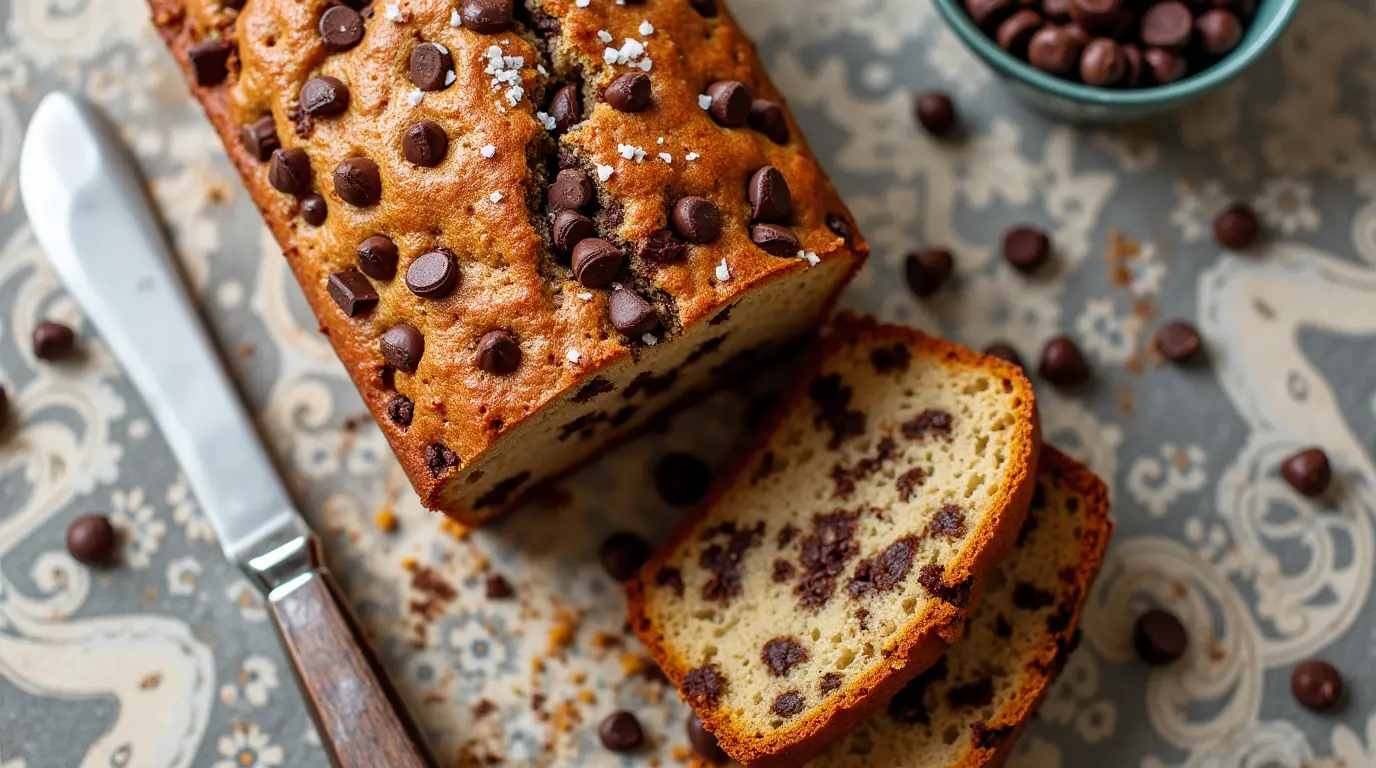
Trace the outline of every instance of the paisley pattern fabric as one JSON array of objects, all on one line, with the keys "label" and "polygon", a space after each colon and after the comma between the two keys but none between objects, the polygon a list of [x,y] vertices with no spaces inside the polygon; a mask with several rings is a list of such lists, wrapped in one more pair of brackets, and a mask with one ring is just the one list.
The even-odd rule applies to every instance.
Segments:
[{"label": "paisley pattern fabric", "polygon": [[[1016,766],[1376,766],[1376,612],[1370,611],[1376,512],[1376,70],[1376,7],[1367,0],[1318,0],[1304,5],[1288,35],[1249,75],[1178,117],[1122,129],[1075,129],[1024,110],[965,52],[923,0],[731,0],[876,250],[845,302],[976,346],[1007,339],[1031,360],[1051,334],[1070,333],[1097,371],[1089,391],[1068,396],[1039,385],[1046,437],[1091,465],[1113,486],[1119,531],[1084,621],[1085,639],[1017,750]],[[642,668],[641,651],[622,629],[622,597],[597,564],[598,544],[614,529],[663,537],[679,515],[656,499],[648,471],[667,450],[690,450],[721,463],[756,406],[747,392],[725,392],[575,477],[543,503],[482,532],[462,534],[421,510],[309,314],[283,263],[152,29],[142,0],[0,0],[0,381],[11,394],[11,419],[0,444],[0,767],[70,766],[326,766],[257,594],[220,556],[211,531],[141,401],[47,267],[17,200],[16,164],[23,124],[48,89],[83,91],[111,113],[143,166],[193,288],[242,388],[355,604],[442,756],[464,766],[498,755],[516,765],[664,765],[686,757],[685,708]],[[1168,606],[1190,626],[1191,650],[1178,666],[1150,670],[1133,659],[1129,628],[1148,605]],[[110,513],[124,540],[122,565],[109,571],[78,567],[62,548],[65,523],[88,509]],[[1302,711],[1288,694],[1289,669],[1311,655],[1332,659],[1353,683],[1348,706],[1325,717]],[[1048,228],[1056,246],[1054,274],[1024,279],[1000,262],[998,234],[1020,221]],[[1207,339],[1208,364],[1192,369],[1158,366],[1146,352],[1148,336],[1165,317],[1193,317]],[[1339,490],[1319,504],[1299,498],[1277,475],[1279,458],[1314,443],[1332,456]],[[1225,254],[1210,238],[1210,216],[1231,199],[1247,200],[1262,214],[1271,238],[1257,253]],[[955,284],[920,302],[903,288],[902,255],[927,243],[956,252]],[[954,92],[968,131],[962,141],[936,143],[914,127],[913,94],[934,86]],[[612,755],[596,743],[596,723],[617,707],[637,712],[651,744],[632,756]],[[79,359],[52,365],[34,360],[27,338],[42,317],[80,327]],[[487,599],[486,574],[501,573],[517,588],[514,600]],[[380,508],[397,516],[394,533],[374,524]]]}]

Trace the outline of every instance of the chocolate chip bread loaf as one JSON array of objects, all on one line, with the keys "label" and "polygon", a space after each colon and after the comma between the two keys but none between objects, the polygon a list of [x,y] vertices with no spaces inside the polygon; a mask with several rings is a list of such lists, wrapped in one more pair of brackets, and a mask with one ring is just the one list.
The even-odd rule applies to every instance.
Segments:
[{"label": "chocolate chip bread loaf", "polygon": [[841,313],[824,336],[816,362],[781,406],[774,425],[628,585],[631,625],[684,698],[732,756],[749,765],[794,765],[813,756],[883,705],[902,685],[935,662],[948,643],[958,640],[978,579],[1010,551],[1033,493],[1039,438],[1032,388],[1018,367],[912,331]]},{"label": "chocolate chip bread loaf", "polygon": [[508,507],[543,478],[561,473],[694,389],[709,387],[751,355],[816,326],[868,251],[746,39],[717,0],[344,0],[150,0],[158,28],[183,68],[333,344],[426,505],[478,524]]},{"label": "chocolate chip bread loaf", "polygon": [[1108,518],[1108,496],[1103,482],[1086,468],[1048,445],[1042,448],[1035,495],[1012,555],[991,572],[977,607],[967,625],[965,638],[945,653],[939,661],[891,698],[887,710],[870,718],[811,765],[817,768],[967,768],[1002,764],[1077,642],[1080,613],[1107,547],[1114,525]]}]

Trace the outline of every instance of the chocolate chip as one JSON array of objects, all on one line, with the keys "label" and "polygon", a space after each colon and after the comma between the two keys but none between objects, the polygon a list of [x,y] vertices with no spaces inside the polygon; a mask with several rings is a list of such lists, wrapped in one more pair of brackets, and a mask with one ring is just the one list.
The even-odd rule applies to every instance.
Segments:
[{"label": "chocolate chip", "polygon": [[1038,4],[1042,14],[1049,20],[1057,22],[1063,22],[1068,21],[1070,17],[1069,0],[1041,0]]},{"label": "chocolate chip", "polygon": [[555,132],[564,133],[581,119],[581,109],[578,88],[573,85],[565,85],[557,90],[551,98],[546,110],[547,114],[556,122]]},{"label": "chocolate chip", "polygon": [[515,595],[515,590],[511,583],[503,575],[496,573],[490,573],[485,577],[484,592],[485,597],[490,600],[503,600],[508,599]]},{"label": "chocolate chip", "polygon": [[484,335],[478,343],[477,364],[481,370],[495,374],[509,374],[519,367],[522,356],[520,347],[516,340],[509,332],[502,330],[493,330]]},{"label": "chocolate chip", "polygon": [[1007,231],[1003,236],[1002,249],[1005,260],[1015,268],[1024,273],[1031,273],[1043,264],[1050,255],[1050,241],[1045,233],[1028,226],[1018,226]]},{"label": "chocolate chip", "polygon": [[1291,691],[1297,701],[1303,706],[1313,711],[1326,711],[1334,709],[1342,702],[1344,690],[1342,676],[1333,665],[1323,660],[1313,659],[1301,663],[1293,670],[1291,678]]},{"label": "chocolate chip", "polygon": [[1140,87],[1144,82],[1144,75],[1146,68],[1144,56],[1141,48],[1135,44],[1125,43],[1120,45],[1126,64],[1126,69],[1122,84],[1129,87]]},{"label": "chocolate chip", "polygon": [[481,34],[498,34],[508,29],[511,23],[513,14],[513,0],[465,0],[462,7],[462,20],[465,27]]},{"label": "chocolate chip", "polygon": [[781,257],[796,256],[801,249],[801,244],[792,231],[785,227],[774,224],[755,224],[750,227],[750,238],[759,248],[772,255]]},{"label": "chocolate chip", "polygon": [[771,706],[771,712],[781,717],[791,717],[801,712],[805,707],[805,699],[798,691],[790,691],[778,695],[774,700]]},{"label": "chocolate chip", "polygon": [[381,197],[382,187],[378,165],[375,161],[365,157],[353,157],[342,161],[336,168],[333,175],[335,192],[344,201],[358,207],[366,207],[376,204]]},{"label": "chocolate chip", "polygon": [[404,132],[402,142],[403,154],[408,161],[418,166],[431,167],[438,165],[444,158],[448,148],[448,136],[440,125],[432,121],[425,120],[409,126]]},{"label": "chocolate chip", "polygon": [[1057,387],[1071,387],[1082,383],[1088,379],[1090,374],[1088,365],[1080,350],[1073,340],[1065,336],[1059,336],[1049,340],[1043,350],[1038,371],[1040,376]]},{"label": "chocolate chip", "polygon": [[825,218],[825,222],[828,228],[836,235],[842,238],[846,245],[849,246],[853,243],[855,232],[854,228],[848,219],[844,215],[833,213],[828,213]]},{"label": "chocolate chip", "polygon": [[268,171],[268,180],[271,186],[283,193],[294,195],[301,195],[309,191],[311,183],[311,167],[309,158],[305,150],[300,148],[289,148],[272,151]]},{"label": "chocolate chip", "polygon": [[1124,5],[1123,0],[1069,0],[1067,7],[1068,13],[1071,19],[1088,30],[1099,31],[1106,31],[1113,27],[1124,14]]},{"label": "chocolate chip", "polygon": [[364,33],[364,21],[356,10],[344,5],[333,5],[326,9],[319,19],[318,29],[326,51],[339,52],[353,48],[361,41]]},{"label": "chocolate chip", "polygon": [[1243,203],[1234,203],[1222,210],[1213,221],[1214,238],[1224,247],[1233,250],[1244,250],[1253,246],[1260,237],[1260,223],[1255,213]]},{"label": "chocolate chip", "polygon": [[224,81],[228,75],[228,60],[234,49],[230,41],[222,39],[209,39],[197,43],[187,48],[187,57],[197,86],[206,87],[217,85]]},{"label": "chocolate chip", "polygon": [[1001,342],[994,342],[987,346],[983,351],[984,354],[1012,363],[1020,368],[1024,367],[1023,362],[1017,350],[1007,343]]},{"label": "chocolate chip", "polygon": [[620,710],[609,715],[599,724],[598,732],[601,742],[606,749],[616,752],[627,752],[635,750],[643,744],[644,738],[642,729],[636,717],[628,711]]},{"label": "chocolate chip", "polygon": [[922,297],[930,296],[946,282],[953,270],[953,256],[949,250],[937,248],[923,250],[909,254],[905,260],[905,274],[909,288],[916,295]]},{"label": "chocolate chip", "polygon": [[1145,64],[1151,75],[1151,80],[1160,86],[1178,81],[1187,74],[1188,64],[1184,57],[1176,53],[1165,49],[1152,47],[1145,50],[1143,57]]},{"label": "chocolate chip", "polygon": [[0,385],[0,433],[4,433],[3,432],[8,423],[9,415],[9,399],[8,394],[4,387]]},{"label": "chocolate chip", "polygon": [[755,130],[765,135],[777,144],[783,145],[788,143],[790,136],[790,130],[782,106],[775,102],[763,99],[756,99],[752,102],[748,117],[748,124]]},{"label": "chocolate chip", "polygon": [[609,314],[610,322],[616,330],[633,338],[638,338],[655,330],[659,324],[659,320],[650,304],[637,294],[627,289],[612,292],[609,302]]},{"label": "chocolate chip", "polygon": [[566,169],[559,171],[554,182],[548,188],[547,199],[551,208],[556,209],[579,210],[590,204],[594,200],[595,189],[590,175],[580,169]]},{"label": "chocolate chip", "polygon": [[653,232],[641,241],[638,248],[637,255],[642,259],[653,263],[664,264],[674,261],[681,255],[684,245],[669,229],[660,229]]},{"label": "chocolate chip", "polygon": [[1039,13],[1030,9],[1023,9],[1018,11],[998,25],[995,35],[995,40],[1001,48],[1020,57],[1026,57],[1027,47],[1032,35],[1043,26],[1043,19]]},{"label": "chocolate chip", "polygon": [[703,17],[710,18],[716,17],[718,13],[718,4],[717,0],[689,0],[690,6]]},{"label": "chocolate chip", "polygon": [[939,91],[926,91],[918,95],[915,106],[915,113],[918,121],[929,134],[939,137],[946,137],[953,133],[957,123],[955,108],[952,100],[947,93]]},{"label": "chocolate chip", "polygon": [[704,497],[711,483],[711,474],[706,464],[696,456],[680,452],[668,453],[660,460],[655,469],[655,484],[661,498],[668,504],[681,507],[694,505]]},{"label": "chocolate chip", "polygon": [[1016,8],[1016,0],[965,0],[965,8],[975,24],[986,30],[993,29]]},{"label": "chocolate chip", "polygon": [[628,532],[617,532],[608,537],[602,544],[600,550],[600,561],[605,572],[618,582],[624,582],[633,577],[641,566],[649,559],[651,552],[649,543],[638,535]]},{"label": "chocolate chip", "polygon": [[563,210],[556,215],[552,227],[552,237],[555,245],[561,252],[570,253],[583,239],[593,237],[596,233],[595,226],[589,218],[571,210]]},{"label": "chocolate chip", "polygon": [[1175,320],[1166,323],[1157,330],[1153,339],[1155,347],[1166,359],[1174,361],[1184,361],[1193,357],[1201,347],[1201,339],[1196,329],[1190,324],[1182,320]]},{"label": "chocolate chip", "polygon": [[809,657],[807,650],[793,637],[775,637],[764,644],[761,656],[762,660],[775,677],[786,677],[792,668],[806,661]]},{"label": "chocolate chip", "polygon": [[624,260],[622,252],[609,242],[603,239],[590,237],[582,240],[575,245],[572,251],[572,267],[575,277],[585,288],[602,288],[612,281],[620,270]]},{"label": "chocolate chip", "polygon": [[330,274],[327,283],[327,291],[341,311],[348,317],[355,317],[371,310],[377,304],[379,297],[369,280],[359,269],[351,268]]},{"label": "chocolate chip", "polygon": [[300,213],[305,222],[313,226],[320,226],[325,222],[327,215],[327,205],[325,200],[320,194],[308,194],[300,200]]},{"label": "chocolate chip", "polygon": [[747,87],[739,81],[717,81],[707,86],[706,93],[712,100],[708,111],[711,117],[719,124],[725,127],[740,127],[747,123],[753,100]]},{"label": "chocolate chip", "polygon": [[[853,576],[847,586],[847,591],[852,597],[857,599],[874,592],[886,592],[901,584],[906,578],[917,552],[919,543],[916,536],[908,536],[894,542],[881,552],[871,557],[863,559],[856,565]],[[953,525],[959,523],[960,529],[963,533],[964,519],[958,508],[954,510],[959,517],[958,521],[947,521]]]},{"label": "chocolate chip", "polygon": [[791,193],[783,175],[775,166],[764,166],[756,171],[751,177],[748,184],[747,195],[751,205],[751,213],[752,221],[761,222],[787,222],[792,211]]},{"label": "chocolate chip", "polygon": [[631,72],[620,75],[607,86],[604,92],[604,98],[611,107],[623,113],[637,113],[648,107],[652,99],[652,88],[650,78],[645,74],[638,72]]},{"label": "chocolate chip", "polygon": [[1322,496],[1330,484],[1332,475],[1330,462],[1325,452],[1319,448],[1311,447],[1286,457],[1281,464],[1281,474],[1290,485],[1301,494],[1311,498]]},{"label": "chocolate chip", "polygon": [[1184,626],[1176,616],[1164,610],[1153,609],[1145,612],[1137,620],[1134,632],[1134,645],[1139,656],[1142,660],[1154,666],[1163,666],[1174,662],[1183,656],[1188,644],[1188,637]]},{"label": "chocolate chip", "polygon": [[70,555],[79,562],[92,566],[106,565],[111,561],[115,553],[118,538],[115,530],[107,516],[101,514],[89,513],[78,517],[69,524],[66,533],[66,546]]},{"label": "chocolate chip", "polygon": [[34,357],[44,360],[52,361],[64,358],[71,354],[74,347],[75,335],[73,329],[66,325],[51,321],[41,321],[34,328],[32,334],[32,346]]},{"label": "chocolate chip", "polygon": [[705,706],[714,707],[718,704],[720,696],[726,682],[715,664],[709,664],[691,670],[685,675],[682,691],[684,696],[692,706],[699,707]]},{"label": "chocolate chip", "polygon": [[425,344],[424,337],[418,329],[408,323],[398,323],[387,330],[380,339],[380,349],[382,357],[396,369],[409,373],[415,372],[423,355]]},{"label": "chocolate chip", "polygon": [[359,267],[365,275],[377,280],[391,280],[395,275],[398,263],[398,249],[391,239],[382,235],[374,235],[362,241],[356,250],[356,256]]},{"label": "chocolate chip", "polygon": [[1195,26],[1201,46],[1208,53],[1219,57],[1230,52],[1240,43],[1243,33],[1243,27],[1238,17],[1228,10],[1216,8],[1205,12],[1196,19]]},{"label": "chocolate chip", "polygon": [[702,244],[714,241],[720,232],[721,224],[719,211],[715,205],[702,197],[688,196],[679,200],[672,209],[671,220],[676,231],[688,242]]},{"label": "chocolate chip", "polygon": [[1082,48],[1081,43],[1065,27],[1047,26],[1036,32],[1028,43],[1028,60],[1031,65],[1043,71],[1057,75],[1064,75],[1073,71],[1078,64]]},{"label": "chocolate chip", "polygon": [[1095,38],[1085,47],[1080,60],[1080,75],[1085,84],[1103,87],[1116,84],[1126,76],[1128,63],[1121,47],[1116,41],[1108,38]]},{"label": "chocolate chip", "polygon": [[280,142],[276,132],[275,124],[271,115],[266,115],[251,123],[242,126],[240,130],[240,141],[245,151],[260,162],[267,162],[271,157],[273,152],[280,148]]},{"label": "chocolate chip", "polygon": [[347,110],[350,102],[350,92],[343,82],[333,76],[323,76],[308,80],[301,89],[299,96],[300,107],[305,113],[314,117],[321,117],[337,115]]},{"label": "chocolate chip", "polygon": [[431,443],[426,448],[424,459],[433,476],[437,478],[460,464],[457,454],[451,449],[439,443]]},{"label": "chocolate chip", "polygon": [[[1144,45],[1178,51],[1185,48],[1193,36],[1194,18],[1188,6],[1178,0],[1167,0],[1150,6],[1142,15],[1139,28],[1139,35]],[[1072,11],[1076,2],[1082,2],[1086,0],[1072,0]]]},{"label": "chocolate chip", "polygon": [[411,51],[408,68],[410,80],[421,91],[439,91],[448,85],[448,78],[454,69],[452,57],[447,48],[439,44],[431,42],[417,44]]},{"label": "chocolate chip", "polygon": [[699,716],[694,712],[689,715],[686,725],[686,730],[689,742],[695,752],[701,757],[711,763],[722,764],[726,763],[730,758],[721,748],[716,737],[705,728]]},{"label": "chocolate chip", "polygon": [[406,427],[410,425],[414,417],[414,402],[408,397],[398,394],[389,401],[387,407],[387,413],[390,421],[399,426]]}]

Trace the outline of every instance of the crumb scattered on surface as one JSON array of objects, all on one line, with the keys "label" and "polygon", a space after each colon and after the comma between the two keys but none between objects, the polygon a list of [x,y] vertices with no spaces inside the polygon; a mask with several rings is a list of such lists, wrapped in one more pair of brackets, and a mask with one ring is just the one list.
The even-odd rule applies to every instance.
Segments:
[{"label": "crumb scattered on surface", "polygon": [[139,684],[140,689],[145,690],[152,690],[157,688],[162,681],[162,675],[159,673],[152,673],[142,678]]},{"label": "crumb scattered on surface", "polygon": [[381,531],[388,534],[395,533],[398,528],[398,520],[394,512],[389,508],[384,508],[378,510],[374,517],[374,522],[377,528]]},{"label": "crumb scattered on surface", "polygon": [[253,344],[249,342],[239,342],[235,348],[235,355],[241,359],[248,359],[253,357],[255,353],[255,348]]},{"label": "crumb scattered on surface", "polygon": [[581,612],[562,607],[556,609],[548,640],[548,655],[561,657],[572,644],[581,620]]},{"label": "crumb scattered on surface", "polygon": [[468,538],[473,529],[451,518],[446,517],[442,517],[439,524],[441,531],[450,536],[453,540],[462,542]]}]

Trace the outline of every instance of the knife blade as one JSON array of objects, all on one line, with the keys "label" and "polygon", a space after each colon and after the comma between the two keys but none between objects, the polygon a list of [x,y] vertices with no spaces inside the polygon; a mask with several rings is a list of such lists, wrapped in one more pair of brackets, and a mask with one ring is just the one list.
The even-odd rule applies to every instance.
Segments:
[{"label": "knife blade", "polygon": [[90,103],[60,91],[46,96],[35,112],[22,144],[19,168],[20,191],[34,234],[68,291],[77,299],[144,399],[183,470],[227,558],[242,568],[267,595],[269,608],[332,762],[338,766],[432,766],[433,760],[320,555],[318,543],[291,500],[221,362],[179,278],[170,249],[136,167],[106,121]]}]

